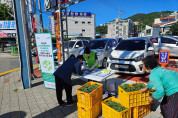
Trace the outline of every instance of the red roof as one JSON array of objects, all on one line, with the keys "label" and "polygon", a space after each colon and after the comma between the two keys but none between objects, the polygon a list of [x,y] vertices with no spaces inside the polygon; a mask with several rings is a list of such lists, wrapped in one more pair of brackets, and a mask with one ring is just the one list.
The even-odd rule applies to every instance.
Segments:
[{"label": "red roof", "polygon": [[173,18],[175,18],[175,16],[170,16],[161,18],[159,19],[161,20]]}]

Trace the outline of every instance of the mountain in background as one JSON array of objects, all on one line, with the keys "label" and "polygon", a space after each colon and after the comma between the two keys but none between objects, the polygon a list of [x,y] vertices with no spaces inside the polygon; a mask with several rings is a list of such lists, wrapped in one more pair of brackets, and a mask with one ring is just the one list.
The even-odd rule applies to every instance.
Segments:
[{"label": "mountain in background", "polygon": [[[154,12],[146,14],[141,13],[133,15],[133,16],[127,18],[125,19],[130,19],[134,22],[137,21],[141,23],[143,23],[143,29],[144,29],[146,25],[152,26],[153,22],[154,24],[154,19],[156,18],[165,17],[169,16],[172,12],[173,14],[173,11],[164,11],[160,12]],[[141,27],[140,25],[139,27]]]}]

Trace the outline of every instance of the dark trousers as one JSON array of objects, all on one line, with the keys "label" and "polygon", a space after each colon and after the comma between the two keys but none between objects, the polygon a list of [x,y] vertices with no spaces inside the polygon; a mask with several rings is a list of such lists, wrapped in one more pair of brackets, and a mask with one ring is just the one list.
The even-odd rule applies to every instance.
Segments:
[{"label": "dark trousers", "polygon": [[174,95],[168,96],[165,95],[162,101],[160,106],[161,110],[161,114],[162,114],[164,118],[178,118],[178,92],[176,93],[172,94]]},{"label": "dark trousers", "polygon": [[56,76],[55,77],[56,89],[56,93],[57,99],[59,104],[63,104],[64,102],[62,99],[62,95],[63,87],[65,90],[67,99],[67,103],[70,104],[73,102],[72,97],[72,85],[68,84],[65,82],[60,78]]}]

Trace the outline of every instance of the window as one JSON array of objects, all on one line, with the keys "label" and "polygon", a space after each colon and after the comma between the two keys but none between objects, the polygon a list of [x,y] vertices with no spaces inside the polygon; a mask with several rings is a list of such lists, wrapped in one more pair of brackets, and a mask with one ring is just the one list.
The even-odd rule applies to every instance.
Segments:
[{"label": "window", "polygon": [[118,34],[118,31],[116,31],[116,34]]},{"label": "window", "polygon": [[161,38],[161,43],[176,44],[176,41],[172,39],[168,38]]},{"label": "window", "polygon": [[91,24],[91,22],[88,22],[88,24]]},{"label": "window", "polygon": [[144,50],[145,48],[145,40],[122,40],[117,46],[115,50],[118,50],[131,51]]},{"label": "window", "polygon": [[107,40],[94,40],[90,41],[87,45],[87,47],[89,47],[91,49],[104,49],[106,44]]},{"label": "window", "polygon": [[75,21],[75,24],[78,24],[78,21]]},{"label": "window", "polygon": [[84,46],[86,46],[88,43],[88,41],[83,41]]},{"label": "window", "polygon": [[151,38],[151,42],[154,43],[158,43],[158,38]]},{"label": "window", "polygon": [[116,40],[112,40],[113,47],[114,46],[118,45],[117,44]]},{"label": "window", "polygon": [[151,34],[151,29],[149,29],[147,30],[146,31],[147,34]]},{"label": "window", "polygon": [[82,42],[80,41],[78,41],[76,45],[79,45],[79,47],[82,47]]},{"label": "window", "polygon": [[113,47],[111,46],[113,46],[112,41],[113,40],[109,40],[107,46]]},{"label": "window", "polygon": [[84,20],[83,22],[82,20],[82,24],[85,24]]},{"label": "window", "polygon": [[174,18],[170,18],[169,21],[175,21]]},{"label": "window", "polygon": [[82,29],[82,32],[85,32],[85,29]]}]

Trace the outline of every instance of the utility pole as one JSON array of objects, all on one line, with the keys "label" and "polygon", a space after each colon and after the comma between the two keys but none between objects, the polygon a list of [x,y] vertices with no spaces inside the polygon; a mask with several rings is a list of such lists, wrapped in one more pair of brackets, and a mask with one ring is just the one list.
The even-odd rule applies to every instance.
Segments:
[{"label": "utility pole", "polygon": [[14,10],[16,22],[17,32],[17,37],[19,44],[20,63],[21,72],[21,76],[24,88],[28,88],[31,87],[31,79],[32,75],[31,77],[30,60],[29,46],[30,44],[28,39],[27,41],[28,37],[28,30],[27,26],[28,26],[27,18],[26,5],[24,0],[13,0],[14,4]]},{"label": "utility pole", "polygon": [[120,15],[123,15],[121,14],[126,12],[124,11],[120,11],[120,7],[119,9],[119,17],[118,26],[119,24],[118,31],[118,37],[119,39],[119,35],[120,25]]},{"label": "utility pole", "polygon": [[43,32],[43,21],[42,17],[41,4],[40,0],[38,0],[39,9],[40,15],[40,20],[41,28],[41,32]]}]

